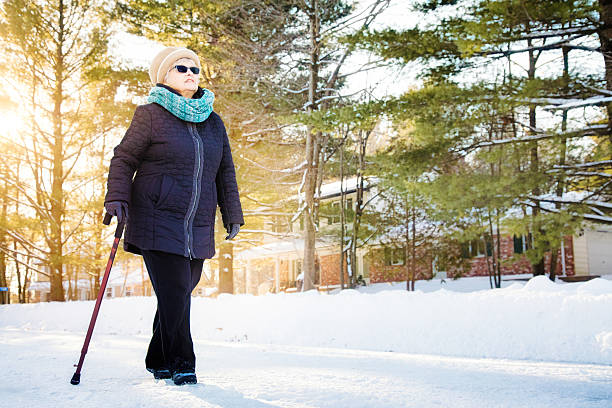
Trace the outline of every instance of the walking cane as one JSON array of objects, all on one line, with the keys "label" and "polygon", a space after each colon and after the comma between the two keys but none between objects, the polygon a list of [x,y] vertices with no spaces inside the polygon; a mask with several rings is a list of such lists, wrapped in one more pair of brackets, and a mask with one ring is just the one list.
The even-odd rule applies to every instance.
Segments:
[{"label": "walking cane", "polygon": [[[94,310],[90,322],[88,330],[81,353],[79,361],[75,372],[70,382],[72,384],[77,386],[80,382],[80,373],[92,334],[93,330],[100,307],[105,291],[110,272],[121,237],[122,236],[125,223],[124,219],[122,223],[118,223],[115,234],[115,238],[113,244],[102,282],[98,294]],[[109,225],[112,217],[109,213],[106,213],[103,222],[104,225]]]}]

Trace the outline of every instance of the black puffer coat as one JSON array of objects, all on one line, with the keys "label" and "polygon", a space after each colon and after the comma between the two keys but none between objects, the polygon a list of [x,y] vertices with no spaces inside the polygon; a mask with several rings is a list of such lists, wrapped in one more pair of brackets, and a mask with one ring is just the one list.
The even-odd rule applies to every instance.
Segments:
[{"label": "black puffer coat", "polygon": [[[141,249],[159,250],[198,259],[211,258],[215,254],[214,231],[217,203],[220,207],[224,225],[244,223],[230,147],[225,127],[220,117],[214,111],[203,123],[184,122],[158,104],[152,103],[137,107],[130,126],[120,144],[115,147],[113,157],[110,164],[105,202],[114,201],[126,201],[130,207],[124,240],[124,250],[139,254]],[[202,93],[200,88],[194,97],[200,97]]]}]

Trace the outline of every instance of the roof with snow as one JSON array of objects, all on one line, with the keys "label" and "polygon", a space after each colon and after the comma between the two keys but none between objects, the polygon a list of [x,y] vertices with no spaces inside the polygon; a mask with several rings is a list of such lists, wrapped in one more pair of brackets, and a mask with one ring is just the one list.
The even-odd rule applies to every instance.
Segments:
[{"label": "roof with snow", "polygon": [[[300,238],[294,239],[286,239],[281,241],[273,242],[251,248],[240,252],[235,255],[235,259],[243,260],[261,258],[283,254],[295,254],[301,257],[303,255],[304,243],[304,239]],[[321,248],[328,247],[332,245],[337,245],[338,243],[328,237],[317,238],[315,248]]]},{"label": "roof with snow", "polygon": [[[320,197],[315,191],[315,198],[325,199],[340,196],[341,192],[341,188],[346,193],[351,193],[356,191],[357,187],[357,177],[353,177],[343,180],[342,187],[340,180],[327,183],[321,185]],[[371,177],[364,178],[364,188],[368,189],[380,182],[378,177],[371,176]],[[303,191],[302,193],[293,195],[287,198],[287,200],[294,200],[305,197]]]}]

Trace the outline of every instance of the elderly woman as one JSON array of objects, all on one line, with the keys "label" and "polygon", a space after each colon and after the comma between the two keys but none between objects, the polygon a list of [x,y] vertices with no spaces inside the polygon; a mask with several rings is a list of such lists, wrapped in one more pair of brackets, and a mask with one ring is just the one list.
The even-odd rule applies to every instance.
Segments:
[{"label": "elderly woman", "polygon": [[213,110],[214,95],[210,90],[199,87],[200,60],[194,52],[185,48],[167,47],[157,55],[150,66],[149,75],[154,86],[148,97],[148,104],[137,106],[130,126],[120,144],[115,147],[108,174],[108,188],[104,204],[108,213],[117,217],[119,222],[126,220],[124,250],[143,256],[157,299],[157,309],[153,324],[153,333],[145,360],[146,368],[157,378],[172,378],[175,384],[196,383],[195,358],[190,330],[190,295],[200,278],[204,260],[215,255],[214,230],[217,203],[221,210],[223,223],[228,233],[227,239],[234,238],[244,223],[228,136],[222,120]]}]

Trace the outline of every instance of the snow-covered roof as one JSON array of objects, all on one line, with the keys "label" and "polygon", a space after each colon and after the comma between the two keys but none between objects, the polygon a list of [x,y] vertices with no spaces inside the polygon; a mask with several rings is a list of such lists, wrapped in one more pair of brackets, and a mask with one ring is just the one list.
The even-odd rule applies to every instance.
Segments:
[{"label": "snow-covered roof", "polygon": [[[50,291],[50,281],[41,281],[39,282],[33,282],[29,284],[27,290],[45,291]],[[77,282],[77,287],[80,289],[90,289],[90,284],[89,280],[83,279],[79,279]],[[67,290],[69,286],[69,283],[66,279],[63,283],[64,290]],[[70,285],[74,285],[74,281],[70,281]]]},{"label": "snow-covered roof", "polygon": [[[281,241],[277,241],[254,247],[240,252],[235,255],[235,259],[240,259],[242,260],[258,258],[264,258],[264,257],[290,253],[302,256],[304,247],[304,241],[301,237],[294,239],[286,239]],[[315,248],[321,248],[336,244],[331,238],[321,237],[316,240]]]},{"label": "snow-covered roof", "polygon": [[[341,184],[340,180],[327,183],[321,185],[321,192],[320,197],[315,191],[315,197],[323,199],[340,196],[341,192]],[[356,191],[357,185],[357,177],[352,177],[344,180],[342,184],[342,190],[346,193],[350,193]],[[368,189],[380,182],[378,177],[371,176],[371,177],[364,178],[364,188]],[[287,198],[287,200],[294,200],[298,199],[298,194],[295,194]],[[301,192],[299,196],[304,197],[304,193]]]}]

